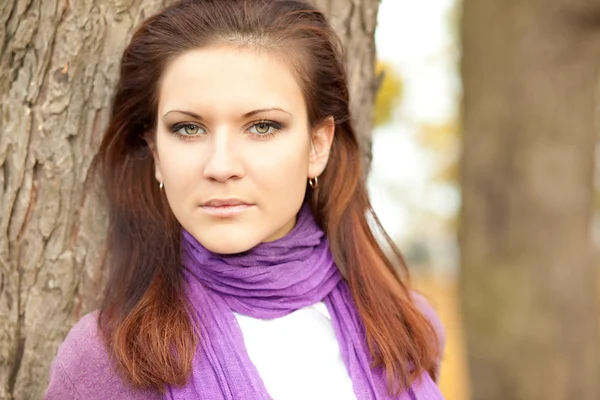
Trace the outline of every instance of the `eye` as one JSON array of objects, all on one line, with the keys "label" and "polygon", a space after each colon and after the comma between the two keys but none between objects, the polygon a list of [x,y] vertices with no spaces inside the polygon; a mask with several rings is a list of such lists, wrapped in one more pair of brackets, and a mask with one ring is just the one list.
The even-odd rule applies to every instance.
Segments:
[{"label": "eye", "polygon": [[264,123],[260,123],[256,125],[255,124],[256,131],[261,134],[265,134],[268,133],[271,128],[268,124]]},{"label": "eye", "polygon": [[186,134],[191,135],[198,133],[199,127],[195,125],[188,124],[183,127],[183,131],[184,130]]},{"label": "eye", "polygon": [[183,123],[174,125],[171,129],[174,134],[183,138],[191,138],[199,135],[205,133],[205,129],[198,125],[190,123]]},{"label": "eye", "polygon": [[252,134],[259,136],[267,136],[272,135],[278,132],[283,127],[279,123],[272,121],[259,121],[250,127],[249,132]]}]

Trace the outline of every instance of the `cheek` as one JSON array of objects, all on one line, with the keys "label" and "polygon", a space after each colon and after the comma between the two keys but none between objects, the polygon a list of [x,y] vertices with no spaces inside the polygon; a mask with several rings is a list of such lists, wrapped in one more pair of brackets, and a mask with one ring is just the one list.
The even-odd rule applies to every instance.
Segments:
[{"label": "cheek", "polygon": [[167,140],[163,142],[161,147],[159,147],[160,167],[165,184],[171,194],[179,196],[184,194],[196,186],[201,176],[201,172],[199,158],[195,152],[188,147],[173,143]]},{"label": "cheek", "polygon": [[254,158],[251,162],[255,182],[262,188],[268,191],[273,191],[285,193],[295,189],[294,192],[300,190],[304,191],[307,177],[309,161],[307,144],[297,141],[290,143],[291,141],[276,143],[277,145],[264,152],[263,156]]}]

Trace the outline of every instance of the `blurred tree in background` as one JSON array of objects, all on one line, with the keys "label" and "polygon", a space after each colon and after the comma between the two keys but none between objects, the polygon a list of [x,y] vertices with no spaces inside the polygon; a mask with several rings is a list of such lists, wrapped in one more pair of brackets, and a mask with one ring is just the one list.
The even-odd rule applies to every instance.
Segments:
[{"label": "blurred tree in background", "polygon": [[[0,399],[39,399],[46,387],[50,362],[71,326],[82,316],[97,306],[103,282],[104,238],[106,231],[106,213],[98,196],[89,167],[108,121],[110,100],[118,76],[121,53],[134,30],[145,18],[171,2],[167,0],[2,0],[0,4],[0,163]],[[376,82],[374,78],[375,51],[374,36],[379,0],[310,0],[327,14],[345,46],[353,114],[367,166],[371,158],[370,144]]]},{"label": "blurred tree in background", "polygon": [[461,69],[464,91],[463,126],[464,148],[461,164],[463,204],[460,226],[462,296],[468,343],[473,398],[484,400],[537,399],[554,400],[565,399],[594,400],[600,398],[598,278],[598,267],[593,258],[591,231],[594,190],[593,180],[594,152],[597,136],[600,52],[600,2],[577,0],[540,1],[464,0],[461,33],[463,52]]}]

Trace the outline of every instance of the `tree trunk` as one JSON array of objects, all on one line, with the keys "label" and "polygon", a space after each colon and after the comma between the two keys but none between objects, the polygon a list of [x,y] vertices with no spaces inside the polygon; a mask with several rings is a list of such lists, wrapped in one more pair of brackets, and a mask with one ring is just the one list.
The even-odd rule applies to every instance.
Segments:
[{"label": "tree trunk", "polygon": [[600,38],[598,2],[563,0],[548,2],[540,0],[508,1],[465,0],[463,4],[462,37],[462,54],[464,149],[462,164],[463,205],[461,218],[462,292],[474,399],[490,400],[581,399],[600,399],[599,385],[598,270],[592,259],[591,222],[592,213],[594,152],[597,134]]},{"label": "tree trunk", "polygon": [[[0,90],[0,399],[39,399],[46,387],[50,362],[70,328],[81,316],[97,307],[103,283],[103,252],[106,230],[106,215],[89,173],[89,166],[108,121],[110,100],[118,76],[121,53],[136,26],[144,19],[164,6],[170,0],[3,0],[0,6]],[[352,107],[364,149],[369,149],[373,98],[374,32],[379,0],[322,0],[315,2],[330,15],[347,48],[349,74],[353,99]]]},{"label": "tree trunk", "polygon": [[376,25],[378,8],[380,0],[312,0],[311,2],[325,13],[328,17],[344,45],[351,103],[351,112],[355,129],[360,142],[364,157],[365,175],[369,170],[372,158],[371,145],[375,98],[377,93],[379,80],[374,78],[375,56],[375,49],[374,36]]}]

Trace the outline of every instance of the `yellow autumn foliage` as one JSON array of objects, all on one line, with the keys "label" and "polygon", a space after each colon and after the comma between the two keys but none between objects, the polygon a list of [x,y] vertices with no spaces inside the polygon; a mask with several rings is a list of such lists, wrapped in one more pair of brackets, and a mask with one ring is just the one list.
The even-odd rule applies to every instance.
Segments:
[{"label": "yellow autumn foliage", "polygon": [[459,185],[459,172],[458,165],[460,145],[460,129],[457,121],[450,121],[440,124],[426,124],[422,125],[418,133],[418,139],[422,147],[434,154],[435,167],[436,171],[434,177],[436,181],[453,185]]},{"label": "yellow autumn foliage", "polygon": [[398,73],[393,68],[390,64],[383,61],[378,61],[376,65],[376,76],[382,76],[375,103],[374,118],[374,125],[377,126],[383,125],[389,122],[392,118],[394,109],[398,106],[402,96],[403,88],[402,80]]}]

